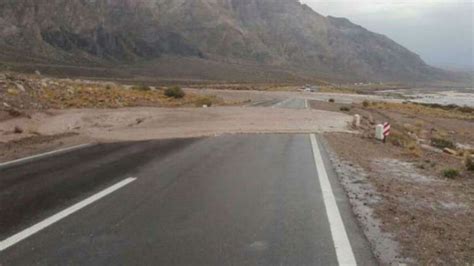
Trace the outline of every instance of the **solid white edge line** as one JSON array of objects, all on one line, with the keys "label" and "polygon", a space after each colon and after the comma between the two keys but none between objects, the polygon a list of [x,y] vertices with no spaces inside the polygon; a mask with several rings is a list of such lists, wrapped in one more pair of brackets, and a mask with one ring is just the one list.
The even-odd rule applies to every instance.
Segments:
[{"label": "solid white edge line", "polygon": [[330,226],[331,233],[339,265],[357,265],[350,242],[345,229],[337,204],[324,164],[315,134],[310,134],[311,143],[318,176],[322,192],[323,199],[325,206],[328,219]]},{"label": "solid white edge line", "polygon": [[136,180],[136,178],[130,177],[86,199],[46,219],[16,234],[0,242],[0,252],[14,245],[38,232],[63,219],[68,216],[93,203]]},{"label": "solid white edge line", "polygon": [[27,157],[18,159],[11,161],[0,163],[0,168],[16,164],[23,162],[41,158],[44,157],[58,153],[66,152],[91,146],[94,145],[89,143],[90,144],[83,144],[75,146],[65,148],[52,151]]}]

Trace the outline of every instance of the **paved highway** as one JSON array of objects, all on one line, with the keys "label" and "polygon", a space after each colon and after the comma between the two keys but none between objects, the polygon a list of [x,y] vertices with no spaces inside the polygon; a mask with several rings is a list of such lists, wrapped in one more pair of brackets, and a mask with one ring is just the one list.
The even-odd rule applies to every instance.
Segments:
[{"label": "paved highway", "polygon": [[[330,265],[347,264],[376,265],[367,242],[355,221],[344,193],[332,171],[322,148],[314,135],[297,135],[270,134],[266,135],[229,135],[209,138],[101,144],[0,168],[0,265]],[[304,106],[306,101],[295,99],[281,105]]]}]

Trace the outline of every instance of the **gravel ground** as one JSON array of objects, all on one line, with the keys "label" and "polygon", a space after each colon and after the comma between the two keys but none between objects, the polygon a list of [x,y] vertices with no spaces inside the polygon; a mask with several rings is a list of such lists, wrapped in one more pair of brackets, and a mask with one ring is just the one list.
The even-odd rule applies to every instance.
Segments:
[{"label": "gravel ground", "polygon": [[[395,261],[412,265],[466,265],[474,263],[474,227],[472,221],[474,214],[474,178],[447,179],[433,174],[432,170],[418,167],[422,162],[418,157],[408,154],[402,148],[387,144],[383,144],[356,134],[332,133],[325,136],[337,156],[333,161],[348,192],[356,214],[365,230],[369,239],[382,262]],[[393,244],[395,253],[383,253],[387,246],[387,242]],[[365,189],[358,189],[352,183],[365,183]],[[443,156],[449,159],[447,154],[433,154],[433,156]],[[357,181],[357,176],[363,179]]]},{"label": "gravel ground", "polygon": [[[472,146],[473,135],[468,133],[473,124],[469,119],[448,118],[437,115],[434,109],[432,113],[417,113],[408,108],[394,110],[366,108],[356,104],[351,106],[350,114],[357,113],[363,115],[363,126],[358,134],[332,133],[326,134],[327,144],[333,164],[349,196],[353,209],[373,248],[374,252],[383,264],[404,263],[410,265],[471,265],[474,261],[474,226],[472,222],[474,215],[474,173],[466,171],[462,157],[449,155],[434,149],[412,149],[394,144],[392,135],[386,145],[373,139],[372,128],[367,128],[368,120],[373,119],[375,123],[390,121],[393,129],[419,131],[418,137],[429,140],[431,133],[445,133],[447,138],[458,144]],[[338,102],[330,103],[319,101],[310,101],[310,105],[313,109],[336,111],[346,104]],[[458,169],[460,173],[457,178],[448,179],[443,176],[443,171],[449,168]],[[413,138],[412,143],[418,143]]]}]

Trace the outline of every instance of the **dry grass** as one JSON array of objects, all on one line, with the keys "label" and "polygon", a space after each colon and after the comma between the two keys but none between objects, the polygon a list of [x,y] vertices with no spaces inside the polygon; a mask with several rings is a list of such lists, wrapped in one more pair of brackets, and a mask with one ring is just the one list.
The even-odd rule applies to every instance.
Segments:
[{"label": "dry grass", "polygon": [[457,109],[448,110],[422,105],[411,103],[398,103],[378,102],[374,102],[370,104],[369,108],[377,109],[382,110],[388,110],[401,112],[409,114],[414,114],[432,116],[438,117],[459,119],[474,120],[474,114],[470,113],[462,112],[461,110]]},{"label": "dry grass", "polygon": [[74,108],[115,108],[141,106],[179,107],[180,106],[196,106],[205,101],[209,105],[223,104],[223,101],[215,97],[202,96],[194,94],[188,94],[182,98],[177,99],[164,96],[163,90],[152,90],[134,89],[135,87],[128,89],[121,86],[94,86],[88,85],[86,86],[79,85],[75,86],[68,86],[67,89],[61,88],[47,88],[43,89],[39,99],[50,107],[59,109]]},{"label": "dry grass", "polygon": [[318,90],[321,92],[326,93],[333,93],[350,94],[358,94],[357,90],[356,89],[346,88],[327,87],[326,87],[322,87]]}]

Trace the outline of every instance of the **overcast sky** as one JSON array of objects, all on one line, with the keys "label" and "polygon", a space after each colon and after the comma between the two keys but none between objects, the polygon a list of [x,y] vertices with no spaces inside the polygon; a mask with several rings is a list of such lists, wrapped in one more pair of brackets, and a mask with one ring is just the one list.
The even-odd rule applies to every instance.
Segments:
[{"label": "overcast sky", "polygon": [[474,0],[299,0],[311,6],[316,12],[328,16],[345,17],[358,24],[372,31],[386,35],[404,46],[420,55],[427,63],[438,66],[457,67],[467,67],[474,68],[474,57],[473,53],[474,45],[473,39],[474,31]]}]

